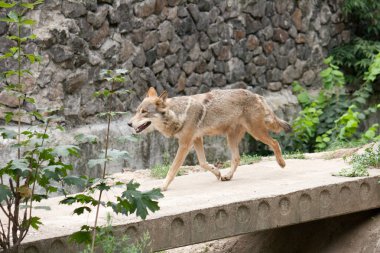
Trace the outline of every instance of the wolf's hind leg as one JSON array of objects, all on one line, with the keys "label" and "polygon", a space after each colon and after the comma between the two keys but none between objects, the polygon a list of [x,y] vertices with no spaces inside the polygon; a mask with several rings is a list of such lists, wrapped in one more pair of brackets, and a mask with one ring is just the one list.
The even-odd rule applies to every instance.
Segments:
[{"label": "wolf's hind leg", "polygon": [[231,179],[232,179],[233,175],[235,172],[240,163],[239,144],[244,135],[246,131],[245,130],[242,126],[239,126],[234,129],[234,131],[230,131],[227,135],[227,140],[231,153],[231,167],[229,171],[226,175],[221,177],[222,182],[223,181],[227,181]]},{"label": "wolf's hind leg", "polygon": [[196,152],[199,163],[202,168],[211,172],[218,178],[216,179],[220,179],[221,177],[220,171],[218,169],[207,163],[205,155],[203,143],[203,138],[201,137],[199,137],[194,140],[194,148]]},{"label": "wolf's hind leg", "polygon": [[164,185],[160,188],[164,191],[166,191],[169,185],[177,174],[181,165],[182,165],[192,145],[191,141],[181,141],[179,144],[179,149],[178,147],[177,153],[173,162],[167,174],[164,183]]},{"label": "wolf's hind leg", "polygon": [[266,129],[255,127],[257,128],[252,127],[249,129],[249,133],[256,139],[262,142],[270,147],[274,152],[276,159],[277,163],[283,168],[286,164],[282,156],[282,154],[280,146],[278,142],[272,138]]}]

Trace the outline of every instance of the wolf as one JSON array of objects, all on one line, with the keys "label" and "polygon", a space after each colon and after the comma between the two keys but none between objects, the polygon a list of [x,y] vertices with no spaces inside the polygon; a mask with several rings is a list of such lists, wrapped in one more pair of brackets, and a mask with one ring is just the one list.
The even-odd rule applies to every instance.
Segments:
[{"label": "wolf", "polygon": [[[165,90],[160,96],[154,88],[150,87],[146,96],[136,110],[135,114],[127,124],[134,129],[136,133],[142,133],[157,130],[166,137],[174,137],[178,139],[179,146],[174,160],[167,174],[161,190],[165,191],[173,180],[191,148],[194,147],[200,166],[214,174],[218,180],[226,181],[231,180],[240,162],[239,144],[246,132],[256,139],[269,146],[274,152],[278,164],[282,167],[286,165],[282,155],[279,143],[270,136],[269,132],[278,133],[282,131],[289,132],[292,128],[287,122],[277,117],[265,101],[263,97],[244,89],[213,90],[209,92],[201,94],[168,98],[168,94]],[[203,136],[211,136],[214,135],[225,135],[231,152],[231,167],[226,175],[222,175],[218,169],[207,163],[203,143]]]}]

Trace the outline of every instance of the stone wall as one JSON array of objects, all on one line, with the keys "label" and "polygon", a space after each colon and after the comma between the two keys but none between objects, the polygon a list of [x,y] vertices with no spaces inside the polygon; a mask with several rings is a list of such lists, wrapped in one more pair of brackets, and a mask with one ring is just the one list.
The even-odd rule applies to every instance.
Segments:
[{"label": "stone wall", "polygon": [[[118,96],[114,103],[116,111],[131,111],[137,106],[150,86],[156,87],[159,92],[167,90],[171,96],[193,94],[207,91],[213,88],[246,88],[265,96],[279,117],[291,120],[297,116],[298,104],[289,86],[294,81],[299,81],[309,87],[317,87],[320,81],[318,75],[323,65],[322,61],[331,48],[350,39],[350,32],[345,28],[339,8],[339,0],[141,0],[47,0],[40,8],[27,14],[39,22],[32,30],[39,38],[26,46],[28,52],[38,51],[42,56],[42,63],[30,65],[33,75],[23,78],[25,92],[36,98],[36,106],[24,102],[24,110],[56,111],[60,117],[58,121],[70,126],[77,126],[99,122],[95,115],[104,110],[104,103],[91,95],[105,85],[100,79],[99,74],[101,69],[127,68],[130,72],[127,81],[118,87],[134,90],[132,94]],[[139,161],[137,167],[147,167],[162,160],[155,147],[172,146],[170,141],[162,145],[162,138],[153,134],[135,148],[127,148],[140,156],[144,152],[144,162]],[[5,112],[14,110],[18,102],[4,90],[0,94],[0,121]],[[0,54],[13,45],[4,36],[15,33],[15,29],[2,23],[0,27]],[[0,62],[0,72],[15,66],[14,62],[9,60]],[[37,121],[31,116],[21,118],[28,125]],[[229,154],[223,147],[217,153]],[[24,29],[23,34],[31,33],[30,29]],[[10,83],[15,80],[5,80]]]},{"label": "stone wall", "polygon": [[[125,68],[130,71],[129,80],[119,87],[135,90],[132,95],[119,96],[116,100],[116,109],[129,110],[136,107],[149,86],[155,86],[159,91],[168,90],[170,95],[188,95],[207,91],[213,88],[233,88],[238,87],[249,88],[259,93],[276,92],[287,89],[289,84],[296,80],[310,86],[319,83],[318,73],[322,66],[322,59],[326,56],[329,49],[344,41],[349,40],[349,33],[342,22],[337,0],[239,0],[144,0],[48,0],[39,9],[28,14],[38,21],[38,25],[33,29],[40,39],[26,46],[29,51],[38,49],[43,57],[42,63],[31,67],[35,76],[25,78],[26,91],[37,98],[37,110],[56,109],[65,121],[74,124],[91,123],[94,115],[104,109],[102,102],[93,98],[92,93],[103,86],[99,78],[99,71],[104,68]],[[14,29],[1,25],[0,53],[12,44],[7,41],[4,35],[13,33]],[[1,111],[11,110],[16,103],[3,91],[0,95]],[[1,71],[10,67],[11,62],[2,62],[0,66]],[[24,119],[28,123],[34,119]],[[26,29],[25,34],[31,32]],[[26,108],[33,109],[33,105]]]}]

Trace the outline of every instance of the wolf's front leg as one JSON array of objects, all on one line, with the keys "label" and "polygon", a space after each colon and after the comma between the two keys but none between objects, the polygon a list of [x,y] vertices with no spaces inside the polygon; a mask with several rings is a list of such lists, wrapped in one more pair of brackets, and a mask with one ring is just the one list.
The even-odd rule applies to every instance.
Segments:
[{"label": "wolf's front leg", "polygon": [[161,187],[162,191],[166,191],[169,185],[177,174],[181,165],[182,165],[192,145],[191,141],[187,141],[189,142],[180,142],[179,145],[176,156],[166,176],[163,186]]},{"label": "wolf's front leg", "polygon": [[203,143],[203,138],[201,137],[194,139],[194,146],[197,156],[199,163],[202,168],[211,172],[219,179],[221,178],[221,174],[219,170],[216,168],[208,164],[206,160]]}]

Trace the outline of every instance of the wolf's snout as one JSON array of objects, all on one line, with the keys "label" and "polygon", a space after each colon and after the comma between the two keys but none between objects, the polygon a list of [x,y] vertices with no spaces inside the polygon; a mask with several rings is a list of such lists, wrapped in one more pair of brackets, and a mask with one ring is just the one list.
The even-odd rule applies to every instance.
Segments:
[{"label": "wolf's snout", "polygon": [[128,122],[128,126],[131,127],[132,127],[132,122]]}]

